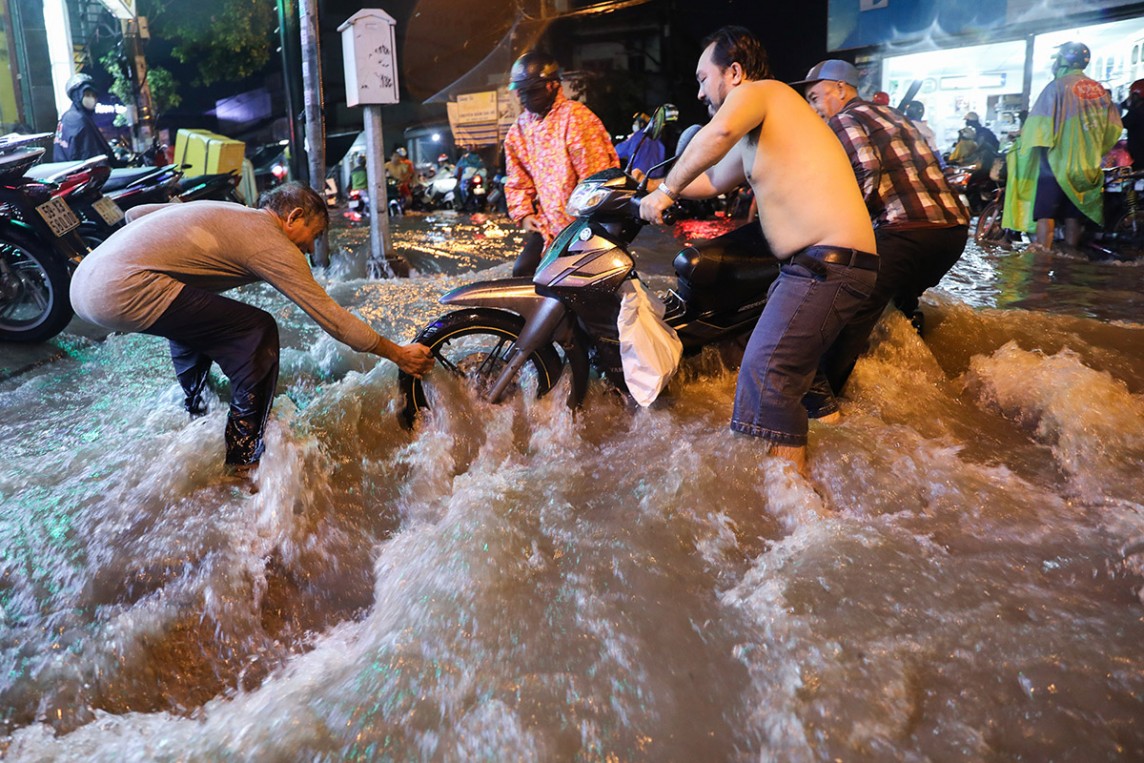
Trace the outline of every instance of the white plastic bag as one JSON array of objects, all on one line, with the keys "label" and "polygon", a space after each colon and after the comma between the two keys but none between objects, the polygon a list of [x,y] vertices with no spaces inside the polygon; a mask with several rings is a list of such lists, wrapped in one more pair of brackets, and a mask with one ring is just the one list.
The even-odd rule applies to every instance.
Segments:
[{"label": "white plastic bag", "polygon": [[621,286],[621,305],[617,321],[624,378],[629,391],[638,404],[645,407],[650,405],[667,385],[677,369],[682,355],[682,345],[675,331],[663,319],[665,306],[659,298],[650,294],[639,280],[629,279]]}]

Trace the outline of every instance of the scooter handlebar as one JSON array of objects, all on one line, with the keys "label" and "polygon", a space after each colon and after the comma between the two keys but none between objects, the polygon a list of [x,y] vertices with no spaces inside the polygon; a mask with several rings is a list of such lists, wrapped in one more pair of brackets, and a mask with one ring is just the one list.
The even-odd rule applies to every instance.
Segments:
[{"label": "scooter handlebar", "polygon": [[[649,223],[640,216],[640,203],[643,197],[648,194],[644,193],[645,194],[633,196],[628,203],[633,218],[642,225]],[[663,224],[668,225],[674,225],[677,220],[681,210],[676,203],[661,212]]]}]

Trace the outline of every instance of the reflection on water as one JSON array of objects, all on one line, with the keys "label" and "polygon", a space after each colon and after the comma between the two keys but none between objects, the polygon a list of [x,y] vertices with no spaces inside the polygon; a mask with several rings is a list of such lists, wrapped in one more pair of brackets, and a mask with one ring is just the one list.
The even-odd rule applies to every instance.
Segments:
[{"label": "reflection on water", "polygon": [[1060,253],[1037,253],[1024,250],[1009,252],[1003,250],[983,251],[971,242],[957,266],[941,284],[941,288],[974,306],[1020,308],[1111,321],[1139,322],[1144,314],[1144,262],[1094,262]]},{"label": "reflection on water", "polygon": [[[221,478],[223,404],[194,424],[185,422],[160,340],[117,335],[0,387],[0,721],[11,760],[868,760],[1124,760],[1144,758],[1144,619],[1144,339],[1139,268],[972,250],[926,306],[929,332],[924,343],[901,316],[887,315],[847,389],[842,425],[811,427],[813,487],[727,429],[736,378],[713,354],[690,361],[655,408],[630,413],[597,382],[576,414],[563,407],[564,392],[490,407],[444,379],[434,388],[439,406],[410,434],[397,427],[395,369],[328,340],[291,305],[266,288],[247,289],[244,297],[272,311],[283,326],[283,372],[256,496],[235,490]],[[389,283],[355,279],[363,242],[351,234],[329,290],[385,333],[407,338],[441,309],[435,299],[485,266],[504,276],[520,240],[454,214],[394,226],[419,277]],[[651,236],[643,249],[654,286],[663,286],[673,243]]]}]

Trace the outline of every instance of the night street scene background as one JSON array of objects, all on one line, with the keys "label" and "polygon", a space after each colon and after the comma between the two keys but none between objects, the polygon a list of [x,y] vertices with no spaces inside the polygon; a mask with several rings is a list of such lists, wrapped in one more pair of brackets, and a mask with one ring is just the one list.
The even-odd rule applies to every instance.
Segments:
[{"label": "night street scene background", "polygon": [[[728,427],[738,369],[715,347],[688,358],[652,407],[633,407],[596,375],[581,409],[568,409],[569,373],[540,399],[528,380],[497,406],[439,368],[429,375],[432,407],[406,430],[396,366],[337,343],[283,295],[263,283],[230,293],[271,313],[281,328],[282,367],[254,495],[227,481],[221,460],[229,385],[215,368],[208,415],[188,423],[163,339],[104,331],[77,319],[50,342],[0,345],[0,755],[10,761],[1144,761],[1144,257],[1030,251],[1027,239],[979,244],[971,238],[959,263],[922,299],[923,335],[898,311],[886,311],[841,398],[842,422],[810,425],[810,480]],[[816,61],[834,56],[858,63],[864,96],[883,89],[896,105],[914,81],[944,146],[972,108],[1005,137],[1049,78],[1048,59],[1057,44],[1082,38],[1094,49],[1090,74],[1120,98],[1144,72],[1144,4],[1103,0],[741,2],[495,3],[462,0],[371,2],[395,18],[402,102],[382,107],[386,155],[399,143],[423,166],[444,152],[456,159],[458,96],[499,88],[523,40],[551,51],[617,139],[630,131],[632,114],[672,102],[681,114],[668,136],[704,119],[693,74],[703,36],[726,22],[757,31],[780,81],[799,80]],[[331,206],[330,265],[314,274],[334,298],[383,334],[405,343],[450,308],[437,300],[462,284],[508,277],[524,238],[501,210],[419,209],[388,219],[394,255],[409,277],[369,279],[370,227],[345,198],[350,165],[361,144],[362,110],[346,106],[338,26],[366,4],[319,2]],[[157,133],[173,144],[179,129],[206,129],[244,142],[247,155],[298,173],[307,165],[289,154],[289,90],[302,80],[271,26],[265,65],[239,80],[196,84],[196,60],[179,61],[157,13],[146,48],[147,64],[172,72],[183,102],[156,116]],[[31,85],[0,96],[5,130],[54,130],[45,24],[34,42],[36,1],[6,0],[5,21],[29,30],[5,61]],[[639,276],[657,294],[676,287],[672,258],[685,245],[747,224],[744,207],[727,198],[669,226],[646,226],[633,243]],[[119,26],[98,2],[57,0],[68,7],[75,50],[114,50]],[[502,132],[479,152],[495,168]],[[258,188],[281,179],[258,171]],[[101,88],[113,78],[92,64]]]}]

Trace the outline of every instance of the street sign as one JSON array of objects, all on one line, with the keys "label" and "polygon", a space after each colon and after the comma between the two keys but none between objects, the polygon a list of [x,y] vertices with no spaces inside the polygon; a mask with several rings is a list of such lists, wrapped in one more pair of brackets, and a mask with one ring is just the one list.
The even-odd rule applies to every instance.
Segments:
[{"label": "street sign", "polygon": [[136,14],[136,4],[135,0],[99,0],[116,18],[125,20],[135,18]]}]

